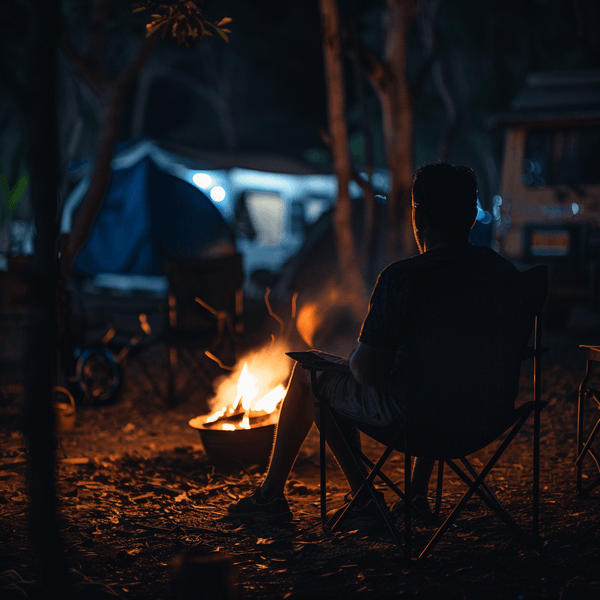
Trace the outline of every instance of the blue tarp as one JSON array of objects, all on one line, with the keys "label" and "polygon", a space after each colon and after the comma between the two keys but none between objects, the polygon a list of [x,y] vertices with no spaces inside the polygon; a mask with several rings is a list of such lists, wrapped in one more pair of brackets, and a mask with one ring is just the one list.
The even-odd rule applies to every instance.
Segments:
[{"label": "blue tarp", "polygon": [[165,273],[162,266],[166,258],[200,258],[212,247],[224,241],[234,245],[234,237],[217,208],[203,192],[193,185],[159,168],[147,154],[131,167],[112,171],[109,189],[92,228],[89,238],[78,254],[72,268],[73,273],[85,276],[93,276],[99,273],[116,273],[157,275]]}]

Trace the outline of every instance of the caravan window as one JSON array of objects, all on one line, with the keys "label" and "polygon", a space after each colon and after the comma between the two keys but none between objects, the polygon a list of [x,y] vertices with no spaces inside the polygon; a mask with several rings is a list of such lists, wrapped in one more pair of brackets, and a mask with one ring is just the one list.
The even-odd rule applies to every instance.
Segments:
[{"label": "caravan window", "polygon": [[268,246],[276,246],[282,241],[284,228],[285,205],[283,199],[277,193],[253,191],[246,194],[246,205],[252,224],[257,235],[257,240],[261,245]]},{"label": "caravan window", "polygon": [[532,185],[542,188],[546,185],[579,185],[600,184],[600,126],[581,126],[568,128],[540,128],[530,130],[527,136],[525,150],[525,159],[523,169],[523,184]]}]

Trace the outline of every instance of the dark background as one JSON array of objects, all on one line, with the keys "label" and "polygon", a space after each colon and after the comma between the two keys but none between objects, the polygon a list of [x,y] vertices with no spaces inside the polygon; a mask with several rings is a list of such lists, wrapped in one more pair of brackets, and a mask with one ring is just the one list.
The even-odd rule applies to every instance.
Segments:
[{"label": "dark background", "polygon": [[[195,149],[236,153],[277,153],[329,169],[330,157],[320,138],[319,128],[326,128],[325,96],[318,2],[314,0],[299,2],[226,0],[205,3],[204,10],[213,22],[227,15],[233,19],[229,45],[218,38],[206,39],[185,48],[168,38],[160,45],[129,94],[119,139],[124,140],[141,134]],[[449,145],[449,160],[474,166],[479,179],[481,201],[487,207],[498,183],[502,134],[488,127],[488,118],[506,110],[528,72],[599,67],[600,55],[597,33],[600,23],[600,6],[593,0],[493,0],[477,3],[466,0],[441,1],[433,29],[445,80],[456,103],[458,125]],[[25,0],[10,0],[0,5],[0,95],[1,169],[13,182],[27,168],[25,156],[37,133],[27,129],[33,98],[28,94],[27,77],[33,34],[31,4]],[[59,103],[62,165],[81,158],[93,152],[104,107],[102,95],[93,91],[63,51],[59,58]],[[426,44],[418,20],[410,39],[409,72],[413,84],[420,77],[415,96],[416,164],[438,159],[448,119],[431,73],[423,68]],[[101,69],[114,78],[129,61],[143,39],[150,12],[132,13],[130,2],[111,3]],[[381,56],[383,2],[355,0],[340,3],[344,22],[376,56]],[[61,37],[84,53],[91,38],[92,1],[63,0],[60,4]],[[364,163],[363,140],[354,74],[347,61],[348,119],[353,157],[358,166]],[[376,166],[385,166],[378,101],[369,85],[365,84]],[[63,198],[74,183],[67,180],[60,191]],[[429,9],[435,4],[430,1],[419,6]]]}]

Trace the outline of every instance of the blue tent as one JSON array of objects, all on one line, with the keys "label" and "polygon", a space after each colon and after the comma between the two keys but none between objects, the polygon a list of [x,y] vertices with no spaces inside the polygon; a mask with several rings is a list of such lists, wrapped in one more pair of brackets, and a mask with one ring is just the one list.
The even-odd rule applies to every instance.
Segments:
[{"label": "blue tent", "polygon": [[[141,151],[139,147],[127,151],[113,161],[110,186],[87,241],[78,254],[72,268],[74,274],[91,277],[99,273],[158,275],[163,274],[163,263],[166,258],[200,258],[210,253],[210,249],[223,244],[234,245],[234,237],[218,209],[200,189],[162,168],[168,161],[156,146],[147,143]],[[85,179],[74,191],[64,207],[69,214],[63,216],[63,230],[70,230],[70,221],[89,184]]]}]

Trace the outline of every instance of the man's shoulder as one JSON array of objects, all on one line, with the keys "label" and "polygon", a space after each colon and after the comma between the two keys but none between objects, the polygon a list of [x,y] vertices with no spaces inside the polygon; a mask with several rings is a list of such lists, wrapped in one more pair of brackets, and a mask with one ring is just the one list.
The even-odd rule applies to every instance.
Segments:
[{"label": "man's shoulder", "polygon": [[473,263],[483,263],[516,272],[517,268],[507,259],[488,246],[475,246],[469,243],[456,248],[444,248],[433,250],[397,261],[389,265],[382,273],[388,276],[398,275],[415,271],[435,269],[437,265],[444,271],[449,264],[466,265]]},{"label": "man's shoulder", "polygon": [[469,262],[472,268],[476,270],[484,270],[501,275],[511,276],[516,275],[520,272],[515,265],[508,259],[489,247],[485,246],[473,246]]},{"label": "man's shoulder", "polygon": [[419,268],[423,264],[427,262],[426,254],[420,254],[399,260],[390,264],[382,271],[381,275],[389,276],[409,272]]},{"label": "man's shoulder", "polygon": [[477,246],[471,245],[471,251],[486,260],[495,261],[499,264],[502,264],[508,268],[513,268],[511,269],[517,270],[513,263],[508,259],[500,254],[498,252],[487,246]]}]

